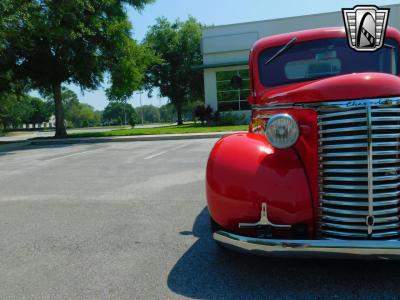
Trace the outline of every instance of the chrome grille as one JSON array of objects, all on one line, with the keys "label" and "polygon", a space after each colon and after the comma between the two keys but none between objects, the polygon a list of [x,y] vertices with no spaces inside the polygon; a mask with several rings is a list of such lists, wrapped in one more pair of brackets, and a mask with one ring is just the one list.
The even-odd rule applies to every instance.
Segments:
[{"label": "chrome grille", "polygon": [[393,103],[389,105],[365,101],[361,106],[349,108],[331,106],[327,109],[320,109],[318,116],[320,139],[319,155],[320,159],[320,226],[319,231],[322,238],[345,239],[398,239],[400,235],[399,206],[400,198],[400,105]]}]

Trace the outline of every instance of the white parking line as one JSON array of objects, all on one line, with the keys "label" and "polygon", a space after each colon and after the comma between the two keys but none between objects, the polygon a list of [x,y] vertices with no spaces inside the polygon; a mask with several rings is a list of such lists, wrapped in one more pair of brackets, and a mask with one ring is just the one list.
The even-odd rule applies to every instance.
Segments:
[{"label": "white parking line", "polygon": [[182,144],[177,146],[164,151],[159,152],[151,155],[144,158],[144,160],[148,160],[162,155],[168,153],[170,151],[171,151],[183,148],[188,146],[192,144],[190,143],[186,144]]},{"label": "white parking line", "polygon": [[51,161],[67,158],[80,155],[85,154],[89,152],[92,152],[100,149],[90,149],[88,150],[87,150],[75,153],[65,155],[52,158],[46,159],[46,161]]},{"label": "white parking line", "polygon": [[166,153],[167,153],[167,151],[163,151],[146,157],[145,156],[144,160],[148,160],[162,155]]}]

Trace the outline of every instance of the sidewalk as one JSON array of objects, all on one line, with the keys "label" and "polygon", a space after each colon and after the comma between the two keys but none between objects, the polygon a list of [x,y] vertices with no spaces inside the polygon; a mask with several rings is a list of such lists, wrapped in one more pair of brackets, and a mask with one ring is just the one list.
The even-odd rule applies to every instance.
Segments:
[{"label": "sidewalk", "polygon": [[[211,133],[202,133],[180,134],[173,134],[151,135],[124,136],[110,137],[102,137],[80,138],[51,139],[39,139],[31,140],[30,143],[32,145],[43,145],[66,144],[93,143],[112,142],[121,142],[144,141],[174,140],[195,139],[222,138],[222,137],[237,133],[239,132],[215,132]],[[245,132],[240,132],[241,133],[247,133]]]},{"label": "sidewalk", "polygon": [[7,142],[0,143],[0,151],[7,151],[31,145],[51,145],[74,144],[104,143],[107,142],[122,142],[145,141],[179,140],[190,139],[197,139],[220,138],[233,134],[238,133],[246,133],[246,130],[241,132],[225,132],[203,133],[181,134],[173,134],[151,135],[124,136],[110,137],[102,137],[80,138],[71,138],[57,139],[53,138],[43,139],[33,139],[21,141]]}]

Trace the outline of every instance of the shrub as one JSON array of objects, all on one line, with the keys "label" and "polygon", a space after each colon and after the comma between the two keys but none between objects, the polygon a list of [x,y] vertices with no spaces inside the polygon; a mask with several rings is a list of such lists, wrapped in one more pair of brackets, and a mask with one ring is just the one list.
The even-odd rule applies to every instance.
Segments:
[{"label": "shrub", "polygon": [[199,119],[201,122],[203,126],[205,122],[210,120],[211,119],[213,114],[213,110],[209,104],[206,108],[202,105],[200,105],[195,108],[194,113],[195,118]]},{"label": "shrub", "polygon": [[130,115],[129,116],[128,122],[131,127],[134,128],[138,122],[138,116],[136,112],[137,111],[132,111]]},{"label": "shrub", "polygon": [[244,123],[245,119],[245,115],[244,114],[240,114],[229,112],[224,113],[220,114],[218,122],[218,125],[224,126],[239,125]]},{"label": "shrub", "polygon": [[213,116],[213,120],[215,124],[219,124],[221,116],[221,115],[220,111],[216,111]]}]

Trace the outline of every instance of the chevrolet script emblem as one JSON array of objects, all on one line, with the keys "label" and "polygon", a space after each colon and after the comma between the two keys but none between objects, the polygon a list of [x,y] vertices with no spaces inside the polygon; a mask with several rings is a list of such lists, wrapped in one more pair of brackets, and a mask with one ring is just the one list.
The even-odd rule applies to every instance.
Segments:
[{"label": "chevrolet script emblem", "polygon": [[357,51],[375,51],[381,48],[384,42],[390,9],[381,9],[375,6],[356,6],[352,9],[343,9],[343,16],[345,24],[349,45],[352,48]]}]

